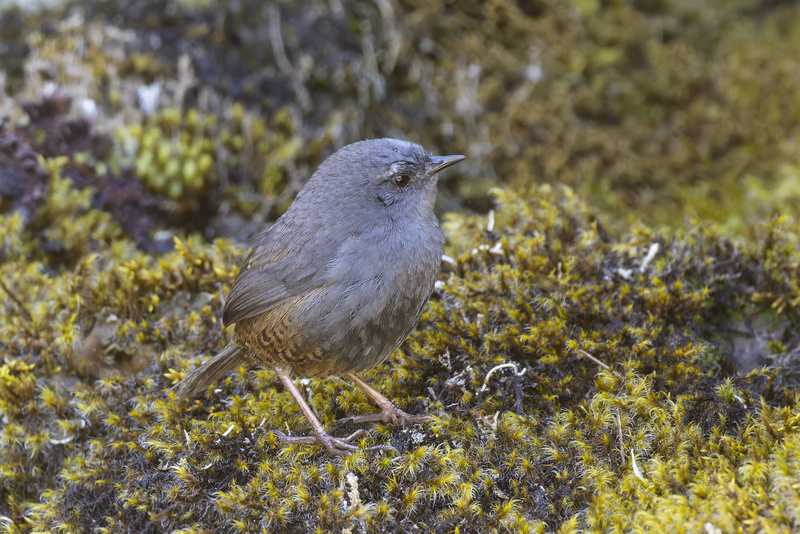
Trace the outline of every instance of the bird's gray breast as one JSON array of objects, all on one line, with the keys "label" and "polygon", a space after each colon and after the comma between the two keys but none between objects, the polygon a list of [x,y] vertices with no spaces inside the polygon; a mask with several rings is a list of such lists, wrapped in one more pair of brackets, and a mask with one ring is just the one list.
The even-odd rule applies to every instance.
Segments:
[{"label": "bird's gray breast", "polygon": [[342,245],[326,267],[326,287],[317,298],[315,318],[307,325],[305,342],[318,346],[334,363],[332,372],[354,372],[370,368],[382,362],[398,347],[411,331],[432,291],[439,271],[443,240],[441,231],[435,219],[411,226],[375,228],[350,237]]}]

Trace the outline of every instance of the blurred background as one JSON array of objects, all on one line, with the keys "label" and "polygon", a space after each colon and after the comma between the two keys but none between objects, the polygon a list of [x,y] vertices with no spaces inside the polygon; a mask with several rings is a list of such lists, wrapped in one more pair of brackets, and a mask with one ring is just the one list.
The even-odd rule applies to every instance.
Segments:
[{"label": "blurred background", "polygon": [[90,190],[91,207],[110,212],[143,249],[155,252],[173,246],[169,235],[177,230],[245,240],[257,226],[280,216],[318,164],[338,147],[360,139],[389,136],[417,141],[436,154],[464,153],[470,157],[442,183],[439,211],[488,211],[493,204],[490,188],[499,185],[525,192],[534,183],[567,184],[596,210],[607,228],[621,228],[639,220],[652,225],[679,226],[688,216],[716,222],[736,233],[777,213],[794,213],[800,197],[800,7],[796,1],[696,0],[417,2],[393,0],[207,1],[0,0],[0,193],[4,210],[21,210],[31,220],[50,183],[40,156],[56,160],[76,188]]}]

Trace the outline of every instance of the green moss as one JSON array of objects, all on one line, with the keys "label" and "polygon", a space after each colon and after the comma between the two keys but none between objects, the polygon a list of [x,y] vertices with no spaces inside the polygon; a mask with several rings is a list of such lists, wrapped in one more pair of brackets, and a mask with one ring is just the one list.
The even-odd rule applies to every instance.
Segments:
[{"label": "green moss", "polygon": [[[187,407],[178,409],[163,391],[224,343],[217,318],[240,249],[225,241],[180,240],[174,251],[154,258],[100,232],[75,268],[44,276],[41,257],[13,215],[7,222],[4,273],[31,308],[32,324],[10,303],[2,307],[6,361],[0,369],[0,402],[5,421],[0,447],[3,513],[21,531],[53,530],[114,532],[122,530],[242,531],[379,530],[415,525],[419,530],[540,532],[554,530],[702,529],[707,522],[724,531],[739,523],[752,530],[788,528],[794,520],[800,401],[791,388],[775,386],[780,367],[726,376],[719,332],[735,318],[772,310],[780,319],[798,311],[777,289],[797,288],[797,232],[780,219],[755,231],[763,237],[751,245],[728,240],[711,227],[694,225],[676,233],[659,233],[641,225],[617,239],[601,233],[590,211],[569,189],[542,187],[531,190],[527,200],[499,190],[491,231],[486,217],[449,216],[444,225],[454,266],[446,273],[417,330],[390,362],[365,374],[376,387],[408,411],[433,413],[432,423],[405,429],[371,425],[360,446],[389,442],[401,451],[398,456],[359,452],[346,459],[332,458],[314,446],[283,447],[269,429],[309,432],[302,415],[271,370],[237,371]],[[303,382],[309,401],[327,426],[339,434],[353,430],[335,422],[347,414],[375,411],[361,392],[336,377]],[[795,347],[798,340],[784,324],[783,343]],[[119,374],[125,364],[136,372]]]},{"label": "green moss", "polygon": [[[236,175],[261,176],[256,182],[261,188],[256,193],[263,204],[271,199],[283,199],[286,186],[283,167],[297,156],[301,143],[291,118],[279,113],[271,125],[237,103],[231,107],[231,116],[220,122],[213,116],[205,115],[196,109],[190,109],[184,114],[173,108],[166,109],[138,123],[118,129],[116,133],[135,163],[136,175],[151,191],[176,203],[178,211],[195,210],[198,201],[208,198],[223,181],[229,184],[240,179]],[[122,153],[114,166],[124,166],[129,157]],[[224,175],[220,176],[220,169],[224,169]]]}]

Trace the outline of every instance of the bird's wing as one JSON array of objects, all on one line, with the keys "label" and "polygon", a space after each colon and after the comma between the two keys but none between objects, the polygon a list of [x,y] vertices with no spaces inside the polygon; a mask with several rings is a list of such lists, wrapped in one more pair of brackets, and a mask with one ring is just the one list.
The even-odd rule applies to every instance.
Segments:
[{"label": "bird's wing", "polygon": [[230,291],[223,310],[223,324],[227,326],[269,311],[287,300],[304,295],[323,285],[327,260],[324,252],[335,248],[330,242],[326,245],[322,229],[315,224],[286,225],[279,221],[266,233],[259,237],[249,253]]}]

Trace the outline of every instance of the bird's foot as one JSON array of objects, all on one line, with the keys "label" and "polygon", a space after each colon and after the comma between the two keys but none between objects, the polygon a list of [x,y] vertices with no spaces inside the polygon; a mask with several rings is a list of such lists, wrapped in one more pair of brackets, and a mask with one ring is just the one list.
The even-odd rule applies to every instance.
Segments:
[{"label": "bird's foot", "polygon": [[[346,438],[336,438],[323,431],[313,436],[288,436],[282,432],[275,430],[271,431],[285,444],[290,445],[302,444],[324,446],[332,454],[340,456],[347,456],[358,450],[357,446],[350,443],[367,433],[361,428]],[[390,451],[398,453],[397,449],[389,445],[377,445],[365,449],[370,452],[377,451]]]},{"label": "bird's foot", "polygon": [[351,422],[355,424],[371,422],[382,422],[404,427],[409,426],[412,424],[429,422],[429,417],[425,415],[411,415],[401,410],[392,404],[383,408],[381,412],[372,414],[359,415],[349,416],[342,419],[338,422]]}]

